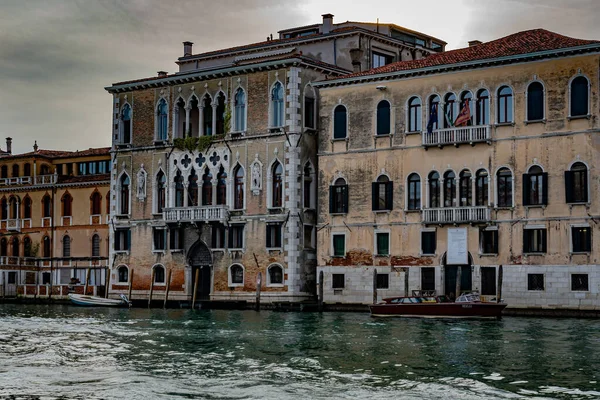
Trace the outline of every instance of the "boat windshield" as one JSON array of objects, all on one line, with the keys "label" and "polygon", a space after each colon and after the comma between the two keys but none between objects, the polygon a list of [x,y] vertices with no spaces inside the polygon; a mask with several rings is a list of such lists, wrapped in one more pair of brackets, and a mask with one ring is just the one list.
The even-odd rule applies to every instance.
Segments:
[{"label": "boat windshield", "polygon": [[464,293],[457,298],[455,302],[459,303],[468,302],[481,302],[479,294],[475,293]]}]

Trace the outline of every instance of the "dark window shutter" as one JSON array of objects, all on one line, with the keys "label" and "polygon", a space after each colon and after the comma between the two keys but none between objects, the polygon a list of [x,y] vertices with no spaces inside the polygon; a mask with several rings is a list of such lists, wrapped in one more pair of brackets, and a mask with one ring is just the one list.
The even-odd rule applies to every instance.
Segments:
[{"label": "dark window shutter", "polygon": [[348,197],[348,185],[344,185],[342,187],[343,208],[342,206],[343,210],[344,213],[348,213],[348,205],[349,201]]},{"label": "dark window shutter", "polygon": [[547,231],[546,229],[542,229],[541,231],[542,235],[542,252],[544,252],[544,254],[547,250]]},{"label": "dark window shutter", "polygon": [[564,173],[565,185],[565,189],[566,203],[570,203],[574,202],[574,173],[571,171],[565,171]]},{"label": "dark window shutter", "polygon": [[531,185],[530,180],[530,176],[527,174],[523,174],[523,205],[529,205],[530,193],[530,187]]},{"label": "dark window shutter", "polygon": [[591,251],[592,247],[591,246],[591,227],[587,230],[586,239],[586,246],[585,251]]},{"label": "dark window shutter", "polygon": [[127,240],[125,248],[125,250],[130,250],[131,248],[131,230],[128,229],[127,232]]},{"label": "dark window shutter", "polygon": [[372,185],[372,210],[375,211],[379,210],[378,197],[379,183],[373,182]]},{"label": "dark window shutter", "polygon": [[329,214],[334,213],[334,201],[335,187],[333,186],[329,186]]},{"label": "dark window shutter", "polygon": [[583,200],[584,202],[588,202],[588,170],[586,170],[583,174],[583,183],[584,181],[583,190]]},{"label": "dark window shutter", "polygon": [[386,203],[387,209],[391,211],[393,208],[393,182],[387,182],[386,185]]},{"label": "dark window shutter", "polygon": [[523,251],[524,253],[528,253],[530,249],[529,248],[529,238],[528,231],[527,229],[523,229]]},{"label": "dark window shutter", "polygon": [[544,172],[543,174],[542,172],[542,180],[543,178],[542,185],[542,204],[547,205],[548,203],[548,173]]}]

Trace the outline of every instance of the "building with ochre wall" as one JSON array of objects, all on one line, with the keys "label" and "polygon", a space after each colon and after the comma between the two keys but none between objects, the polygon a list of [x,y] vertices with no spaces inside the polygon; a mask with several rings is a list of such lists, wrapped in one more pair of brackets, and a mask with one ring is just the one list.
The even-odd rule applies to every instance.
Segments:
[{"label": "building with ochre wall", "polygon": [[504,266],[502,297],[512,307],[595,309],[600,308],[599,229],[600,214],[598,164],[600,42],[574,39],[540,29],[517,33],[488,43],[470,42],[470,47],[433,55],[420,60],[404,61],[314,84],[319,90],[317,265],[324,274],[324,299],[326,303],[368,303],[372,302],[374,268],[379,298],[409,294],[414,290],[434,290],[454,297],[458,291],[478,291],[486,298],[496,297],[498,265]]}]

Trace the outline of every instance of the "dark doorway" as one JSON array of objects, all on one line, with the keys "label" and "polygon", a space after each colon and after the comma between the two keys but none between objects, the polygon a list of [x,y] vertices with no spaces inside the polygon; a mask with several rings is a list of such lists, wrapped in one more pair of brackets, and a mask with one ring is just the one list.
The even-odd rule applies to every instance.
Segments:
[{"label": "dark doorway", "polygon": [[193,294],[196,272],[199,271],[199,277],[196,295],[198,300],[208,300],[210,297],[211,288],[212,262],[212,255],[205,243],[201,241],[197,241],[190,249],[188,261],[190,266],[192,267],[192,274],[190,278],[190,294]]},{"label": "dark doorway", "polygon": [[196,271],[200,270],[199,271],[199,278],[196,296],[198,300],[210,300],[211,284],[211,266],[192,266],[192,282],[195,282]]},{"label": "dark doorway", "polygon": [[471,255],[469,253],[468,258],[469,265],[446,265],[446,255],[444,255],[442,264],[444,268],[444,289],[446,295],[452,297],[451,294],[458,298],[459,293],[456,293],[457,285],[456,286],[457,281],[458,269],[460,268],[461,272],[461,276],[460,293],[467,292],[472,291],[472,273],[471,269],[472,261]]}]

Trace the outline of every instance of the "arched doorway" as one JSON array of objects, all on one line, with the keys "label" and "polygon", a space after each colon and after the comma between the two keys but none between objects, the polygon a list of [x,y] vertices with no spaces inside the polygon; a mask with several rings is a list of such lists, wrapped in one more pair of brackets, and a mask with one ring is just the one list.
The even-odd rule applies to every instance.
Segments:
[{"label": "arched doorway", "polygon": [[[457,288],[462,292],[468,292],[472,291],[472,268],[473,260],[469,251],[468,256],[468,264],[464,265],[448,265],[447,262],[446,252],[442,257],[441,264],[444,269],[444,294],[451,297],[458,297]],[[457,284],[457,278],[460,270],[460,288]]]},{"label": "arched doorway", "polygon": [[191,267],[192,272],[189,293],[193,296],[193,289],[195,281],[196,272],[199,271],[199,280],[197,290],[197,299],[204,300],[208,300],[210,297],[211,289],[212,255],[209,249],[205,243],[199,240],[191,248],[189,252],[188,262]]}]

